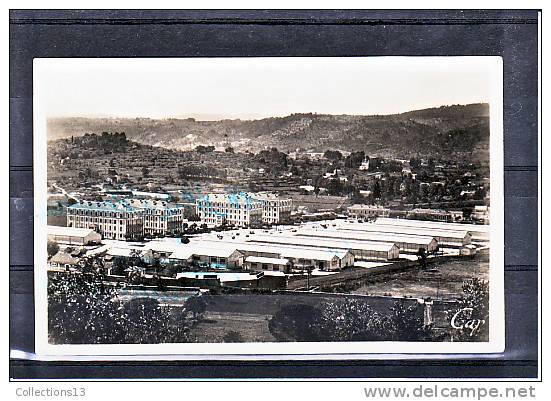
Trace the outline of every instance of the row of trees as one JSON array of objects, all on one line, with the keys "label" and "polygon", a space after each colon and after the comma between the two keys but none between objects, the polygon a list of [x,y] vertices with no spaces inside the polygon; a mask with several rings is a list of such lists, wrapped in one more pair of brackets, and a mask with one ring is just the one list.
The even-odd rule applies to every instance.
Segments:
[{"label": "row of trees", "polygon": [[[488,341],[489,301],[488,282],[478,279],[473,279],[463,284],[463,297],[444,312],[448,325],[447,329],[439,328],[425,324],[423,305],[398,300],[387,310],[375,310],[366,298],[339,298],[316,305],[293,304],[282,307],[269,321],[269,329],[278,341]],[[161,306],[156,299],[143,297],[125,301],[121,297],[118,289],[104,282],[102,275],[90,271],[83,274],[54,273],[50,276],[48,286],[48,307],[49,341],[55,344],[171,343],[195,341],[189,331],[199,321],[207,306],[202,296],[192,296],[180,307]],[[222,340],[228,342],[241,341],[240,336],[233,333]]]},{"label": "row of trees", "polygon": [[365,299],[351,298],[345,298],[325,302],[318,307],[302,304],[285,306],[270,320],[269,327],[272,334],[280,341],[421,341],[434,340],[431,328],[423,326],[423,319],[422,310],[416,306],[406,306],[398,301],[391,308],[388,313],[382,313],[374,310]]},{"label": "row of trees", "polygon": [[318,306],[301,304],[285,306],[280,309],[269,322],[270,331],[280,341],[463,341],[467,342],[480,341],[488,341],[489,301],[489,289],[487,281],[474,278],[464,283],[462,297],[456,304],[452,304],[444,313],[446,327],[436,327],[432,324],[425,324],[423,304],[407,304],[405,300],[396,301],[387,312],[375,311],[365,298],[344,298],[327,301]]},{"label": "row of trees", "polygon": [[131,343],[135,344],[187,342],[192,341],[189,332],[191,328],[200,318],[206,307],[204,300],[197,296],[190,297],[182,307],[173,307],[161,306],[157,300],[144,297],[123,301],[119,296],[118,289],[105,285],[100,274],[77,274],[55,273],[49,277],[48,288],[48,319],[49,341],[54,344],[118,344]]}]

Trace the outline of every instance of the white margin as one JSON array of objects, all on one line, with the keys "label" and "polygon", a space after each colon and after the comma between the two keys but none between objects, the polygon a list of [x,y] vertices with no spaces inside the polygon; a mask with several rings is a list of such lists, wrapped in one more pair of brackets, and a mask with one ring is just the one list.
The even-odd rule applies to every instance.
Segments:
[{"label": "white margin", "polygon": [[[503,65],[501,57],[487,56],[452,57],[458,59],[485,58],[492,72],[490,108],[490,181],[491,188],[490,307],[490,331],[489,342],[472,343],[468,342],[341,342],[251,343],[123,344],[51,345],[47,339],[47,271],[46,267],[47,253],[45,245],[47,241],[46,227],[47,221],[46,205],[47,193],[46,117],[41,104],[39,86],[41,65],[52,60],[59,63],[64,59],[33,59],[33,119],[34,195],[35,323],[35,352],[39,358],[49,359],[64,355],[66,361],[72,358],[101,356],[101,360],[117,360],[119,356],[144,355],[168,355],[176,359],[214,360],[219,359],[245,360],[278,359],[378,359],[401,354],[406,358],[417,359],[419,355],[448,354],[490,354],[503,352],[505,346],[504,315],[504,232],[503,207],[504,203],[503,172]],[[404,57],[388,56],[389,59],[412,59],[417,57]]]}]

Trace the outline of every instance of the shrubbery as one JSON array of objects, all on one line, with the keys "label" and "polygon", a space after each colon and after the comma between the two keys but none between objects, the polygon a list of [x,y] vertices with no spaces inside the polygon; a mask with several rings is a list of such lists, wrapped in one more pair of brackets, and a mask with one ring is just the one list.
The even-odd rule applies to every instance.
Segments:
[{"label": "shrubbery", "polygon": [[149,298],[138,298],[125,302],[119,299],[117,291],[112,287],[105,285],[101,280],[101,276],[92,274],[70,274],[56,273],[49,278],[48,289],[48,316],[49,342],[56,344],[89,344],[160,343],[187,342],[189,325],[187,321],[187,311],[183,308],[171,308],[159,305],[156,300]]},{"label": "shrubbery", "polygon": [[396,301],[388,313],[382,313],[374,310],[365,299],[351,298],[344,298],[325,302],[318,307],[307,305],[293,305],[284,307],[269,321],[269,327],[272,334],[281,341],[429,341],[435,338],[431,328],[423,325],[423,307],[419,305],[408,306],[402,301]]}]

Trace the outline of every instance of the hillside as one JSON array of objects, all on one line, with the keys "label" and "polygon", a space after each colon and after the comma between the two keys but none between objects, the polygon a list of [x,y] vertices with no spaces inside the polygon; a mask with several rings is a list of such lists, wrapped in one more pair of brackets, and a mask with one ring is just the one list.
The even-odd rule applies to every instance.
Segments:
[{"label": "hillside", "polygon": [[48,139],[55,139],[92,133],[111,132],[125,132],[128,139],[144,144],[180,150],[192,149],[199,145],[213,145],[219,148],[231,146],[237,151],[254,151],[274,147],[287,152],[299,148],[309,151],[322,152],[328,149],[337,149],[347,151],[363,150],[372,155],[396,157],[421,156],[456,159],[461,158],[487,159],[489,140],[489,106],[484,104],[444,106],[392,115],[358,116],[352,115],[294,114],[290,116],[247,121],[241,120],[197,121],[193,119],[167,119],[159,120],[144,118],[56,118],[48,120]]}]

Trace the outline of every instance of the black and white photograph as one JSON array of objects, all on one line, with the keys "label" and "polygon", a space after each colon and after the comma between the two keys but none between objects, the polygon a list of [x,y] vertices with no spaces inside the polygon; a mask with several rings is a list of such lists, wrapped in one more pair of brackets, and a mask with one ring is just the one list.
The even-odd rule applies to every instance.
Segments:
[{"label": "black and white photograph", "polygon": [[34,141],[36,349],[46,355],[105,355],[172,354],[207,358],[214,355],[343,358],[395,353],[410,354],[503,352],[504,345],[502,61],[500,57],[327,57],[34,59]]}]

